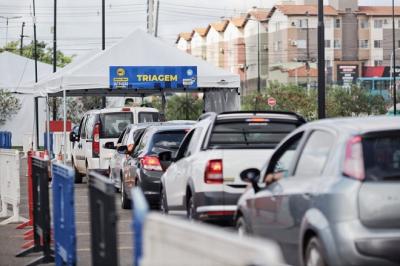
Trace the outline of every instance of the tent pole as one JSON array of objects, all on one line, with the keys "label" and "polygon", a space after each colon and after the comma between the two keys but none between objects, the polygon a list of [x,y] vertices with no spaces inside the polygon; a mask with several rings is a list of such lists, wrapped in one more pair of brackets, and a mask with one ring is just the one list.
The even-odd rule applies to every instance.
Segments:
[{"label": "tent pole", "polygon": [[66,91],[64,87],[63,94],[63,131],[64,129],[63,136],[63,163],[66,164],[66,128],[67,120],[66,122],[67,117],[66,108]]},{"label": "tent pole", "polygon": [[162,89],[161,94],[161,106],[162,112],[164,115],[165,116],[166,103],[166,99],[164,91]]},{"label": "tent pole", "polygon": [[38,150],[39,146],[39,122],[38,107],[38,103],[39,97],[35,97],[34,100],[34,105],[35,129],[35,150]]},{"label": "tent pole", "polygon": [[50,142],[50,118],[49,101],[49,97],[47,94],[46,101],[46,112],[47,128],[46,132],[47,144],[47,149],[49,156],[50,160],[52,157],[50,153],[51,151]]}]

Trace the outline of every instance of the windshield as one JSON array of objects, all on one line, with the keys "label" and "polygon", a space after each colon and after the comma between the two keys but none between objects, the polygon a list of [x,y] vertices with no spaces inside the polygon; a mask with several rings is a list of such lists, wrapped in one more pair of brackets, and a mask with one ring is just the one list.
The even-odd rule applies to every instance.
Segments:
[{"label": "windshield", "polygon": [[133,116],[131,112],[120,112],[118,113],[111,113],[103,114],[100,116],[101,124],[101,138],[118,138],[119,136],[123,131],[129,124],[133,123]]},{"label": "windshield", "polygon": [[139,112],[138,116],[139,122],[139,123],[154,122],[159,122],[160,120],[159,113],[157,112]]},{"label": "windshield", "polygon": [[364,162],[366,174],[366,180],[374,181],[378,181],[391,180],[400,181],[400,131],[397,135],[387,136],[382,136],[370,138],[363,139],[363,150]]},{"label": "windshield", "polygon": [[296,125],[292,123],[285,123],[269,122],[257,123],[244,121],[242,122],[220,123],[216,124],[212,132],[208,148],[273,148],[289,133],[296,128]]},{"label": "windshield", "polygon": [[151,153],[157,154],[163,151],[169,150],[174,152],[177,151],[186,133],[186,130],[177,130],[173,131],[169,131],[159,132],[154,135],[151,143],[150,146]]}]

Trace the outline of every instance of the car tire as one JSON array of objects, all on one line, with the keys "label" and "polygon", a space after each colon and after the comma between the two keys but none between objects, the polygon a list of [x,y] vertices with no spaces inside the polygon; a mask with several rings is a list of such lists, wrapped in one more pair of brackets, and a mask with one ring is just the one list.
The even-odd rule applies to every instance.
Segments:
[{"label": "car tire", "polygon": [[188,196],[186,210],[187,208],[187,218],[192,221],[197,219],[196,206],[196,204],[193,196],[191,195],[193,194],[189,194]]},{"label": "car tire", "polygon": [[166,195],[165,190],[164,188],[161,188],[160,195],[160,209],[161,213],[166,214],[168,214],[168,207]]},{"label": "car tire", "polygon": [[304,258],[304,266],[327,266],[326,260],[323,252],[322,245],[317,237],[312,237],[307,244],[306,250]]},{"label": "car tire", "polygon": [[122,181],[121,182],[121,208],[124,209],[131,209],[131,202],[127,196],[125,189],[125,187]]},{"label": "car tire", "polygon": [[248,227],[246,222],[245,221],[243,216],[241,216],[237,219],[236,224],[236,226],[235,226],[239,236],[241,237],[245,235],[248,235],[249,233]]},{"label": "car tire", "polygon": [[74,179],[75,183],[79,184],[82,183],[83,179],[83,175],[80,173],[79,172],[74,163],[74,161],[72,158],[72,162],[71,162],[75,172],[75,176]]}]

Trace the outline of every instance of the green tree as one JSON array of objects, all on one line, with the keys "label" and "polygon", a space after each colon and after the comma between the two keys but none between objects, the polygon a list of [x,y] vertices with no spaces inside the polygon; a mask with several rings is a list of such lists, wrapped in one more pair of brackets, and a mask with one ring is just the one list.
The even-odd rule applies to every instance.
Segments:
[{"label": "green tree", "polygon": [[[53,49],[51,47],[47,47],[47,44],[44,42],[37,42],[37,50],[38,60],[45,63],[52,64],[53,53]],[[57,67],[63,67],[71,62],[74,56],[68,56],[64,55],[61,51],[57,50]],[[17,54],[21,53],[20,52],[19,45],[19,41],[15,41],[7,43],[6,47],[0,48],[0,52],[7,51]],[[29,58],[34,59],[34,45],[33,41],[29,44],[23,46],[23,51],[22,56]]]},{"label": "green tree", "polygon": [[[176,94],[172,96],[167,98],[167,102],[165,116],[167,120],[197,120],[203,111],[203,100],[198,97],[198,95],[194,93],[195,94],[188,94],[187,96],[184,94]],[[161,102],[160,97],[153,97],[151,105],[161,111]]]},{"label": "green tree", "polygon": [[21,106],[20,100],[16,97],[10,92],[2,89],[0,89],[0,125],[4,125],[7,120],[8,120],[20,110]]}]

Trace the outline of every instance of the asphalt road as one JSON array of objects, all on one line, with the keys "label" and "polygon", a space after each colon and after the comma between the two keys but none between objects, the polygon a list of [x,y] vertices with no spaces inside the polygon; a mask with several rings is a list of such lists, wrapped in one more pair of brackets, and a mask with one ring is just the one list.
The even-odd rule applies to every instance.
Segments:
[{"label": "asphalt road", "polygon": [[[88,185],[85,183],[75,185],[75,209],[76,223],[77,247],[78,265],[91,265],[91,250],[89,206],[88,195]],[[0,266],[11,266],[25,265],[41,255],[41,253],[32,253],[25,257],[18,258],[14,255],[22,250],[20,246],[26,242],[23,238],[23,234],[30,228],[19,230],[15,229],[18,224],[8,224],[10,225],[0,226]],[[131,230],[131,210],[123,210],[120,206],[120,194],[116,192],[115,197],[116,208],[118,215],[118,220],[117,224],[118,236],[119,265],[132,265],[133,243],[133,234]],[[21,187],[21,202],[20,211],[22,216],[28,219],[28,206],[27,183],[26,159],[21,159],[21,171],[20,175]],[[185,217],[184,212],[176,212],[171,215]],[[0,221],[5,220],[0,218]],[[52,209],[50,205],[50,210]]]}]

